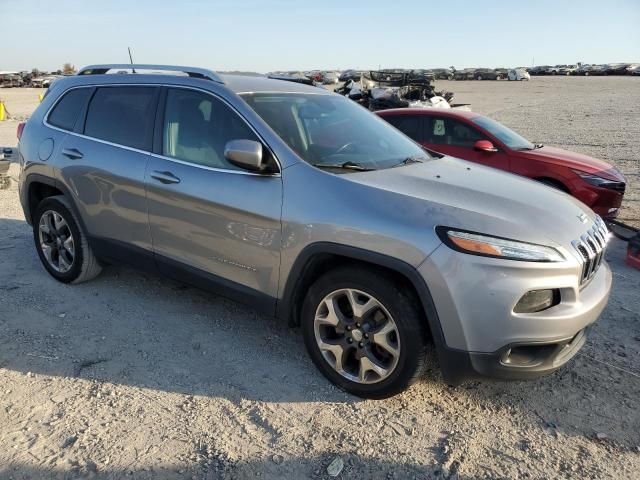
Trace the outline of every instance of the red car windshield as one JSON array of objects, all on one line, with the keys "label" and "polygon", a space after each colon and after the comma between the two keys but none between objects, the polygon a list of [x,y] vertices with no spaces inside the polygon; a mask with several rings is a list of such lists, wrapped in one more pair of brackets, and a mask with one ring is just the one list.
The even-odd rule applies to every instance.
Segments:
[{"label": "red car windshield", "polygon": [[515,132],[496,121],[486,117],[475,117],[471,119],[472,122],[488,131],[508,147],[513,150],[532,150],[536,148],[534,144],[530,142]]}]

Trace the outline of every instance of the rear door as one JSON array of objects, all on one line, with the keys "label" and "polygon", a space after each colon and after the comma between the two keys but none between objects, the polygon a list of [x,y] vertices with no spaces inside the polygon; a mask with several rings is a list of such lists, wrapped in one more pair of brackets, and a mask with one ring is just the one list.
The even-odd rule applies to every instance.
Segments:
[{"label": "rear door", "polygon": [[[161,101],[163,108],[157,123],[155,152],[148,164],[146,175],[149,220],[154,250],[159,267],[173,276],[189,281],[200,280],[218,286],[221,293],[236,299],[269,302],[276,298],[280,258],[282,183],[279,173],[270,175],[252,173],[232,165],[224,157],[225,144],[230,140],[241,139],[260,140],[246,122],[228,104],[210,93],[186,88],[166,88]],[[269,154],[265,144],[262,150]]]},{"label": "rear door", "polygon": [[401,114],[403,115],[383,116],[385,120],[396,128],[415,141],[422,144],[424,141],[424,136],[423,134],[424,130],[422,117],[421,115],[417,115]]},{"label": "rear door", "polygon": [[505,170],[509,170],[509,156],[499,148],[497,152],[487,152],[475,150],[474,145],[477,140],[490,140],[486,135],[467,123],[448,117],[423,115],[423,139],[422,144],[429,149],[448,155],[482,164],[488,166]]},{"label": "rear door", "polygon": [[149,232],[144,179],[145,171],[150,154],[159,87],[145,86],[102,86],[94,89],[88,106],[82,114],[76,131],[65,138],[57,163],[60,168],[60,179],[75,196],[75,202],[98,254],[129,260],[142,259],[129,253],[133,250],[148,252],[151,259],[151,240]]}]

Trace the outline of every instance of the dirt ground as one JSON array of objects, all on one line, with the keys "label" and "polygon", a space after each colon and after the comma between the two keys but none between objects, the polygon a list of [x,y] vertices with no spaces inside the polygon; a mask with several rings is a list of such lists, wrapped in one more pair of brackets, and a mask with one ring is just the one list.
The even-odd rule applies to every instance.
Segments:
[{"label": "dirt ground", "polygon": [[[299,331],[214,295],[157,276],[120,267],[109,267],[94,281],[74,287],[57,283],[43,271],[33,247],[30,227],[25,223],[14,186],[0,192],[0,479],[56,478],[229,479],[329,478],[328,467],[343,464],[339,478],[405,479],[442,478],[640,478],[640,272],[623,264],[624,243],[613,239],[606,255],[615,275],[611,300],[581,353],[565,369],[534,382],[473,382],[454,389],[442,383],[435,361],[426,378],[402,395],[383,401],[364,401],[337,390],[318,373],[306,355]],[[539,78],[527,83],[487,82],[439,82],[439,86],[456,92],[456,98],[520,131],[531,140],[568,148],[609,160],[627,174],[631,198],[640,198],[640,120],[636,109],[640,102],[640,78]],[[27,116],[37,102],[37,90],[0,90],[12,115]],[[0,122],[0,145],[14,145],[16,121]],[[638,219],[638,203],[626,202],[624,216]]]}]

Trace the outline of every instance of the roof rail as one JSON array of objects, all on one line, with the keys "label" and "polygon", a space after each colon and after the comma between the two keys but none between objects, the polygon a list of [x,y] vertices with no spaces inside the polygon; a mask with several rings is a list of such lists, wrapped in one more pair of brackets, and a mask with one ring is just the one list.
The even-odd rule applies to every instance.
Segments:
[{"label": "roof rail", "polygon": [[100,64],[87,66],[79,70],[77,75],[89,75],[104,74],[111,70],[133,70],[133,74],[137,70],[143,70],[175,72],[182,72],[190,77],[210,80],[219,83],[225,83],[218,74],[211,70],[194,67],[163,65],[137,64]]}]

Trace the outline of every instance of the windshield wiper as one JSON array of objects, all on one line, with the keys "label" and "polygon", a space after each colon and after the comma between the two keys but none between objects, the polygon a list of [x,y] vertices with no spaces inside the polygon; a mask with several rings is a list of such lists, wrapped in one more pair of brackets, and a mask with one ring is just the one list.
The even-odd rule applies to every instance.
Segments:
[{"label": "windshield wiper", "polygon": [[391,168],[410,164],[417,163],[423,163],[425,159],[424,157],[416,156],[411,156],[406,158],[402,161],[398,163],[391,166]]},{"label": "windshield wiper", "polygon": [[375,169],[365,167],[357,162],[348,161],[341,164],[325,164],[317,163],[311,164],[318,168],[326,168],[341,169],[345,169],[359,171],[371,171]]}]

